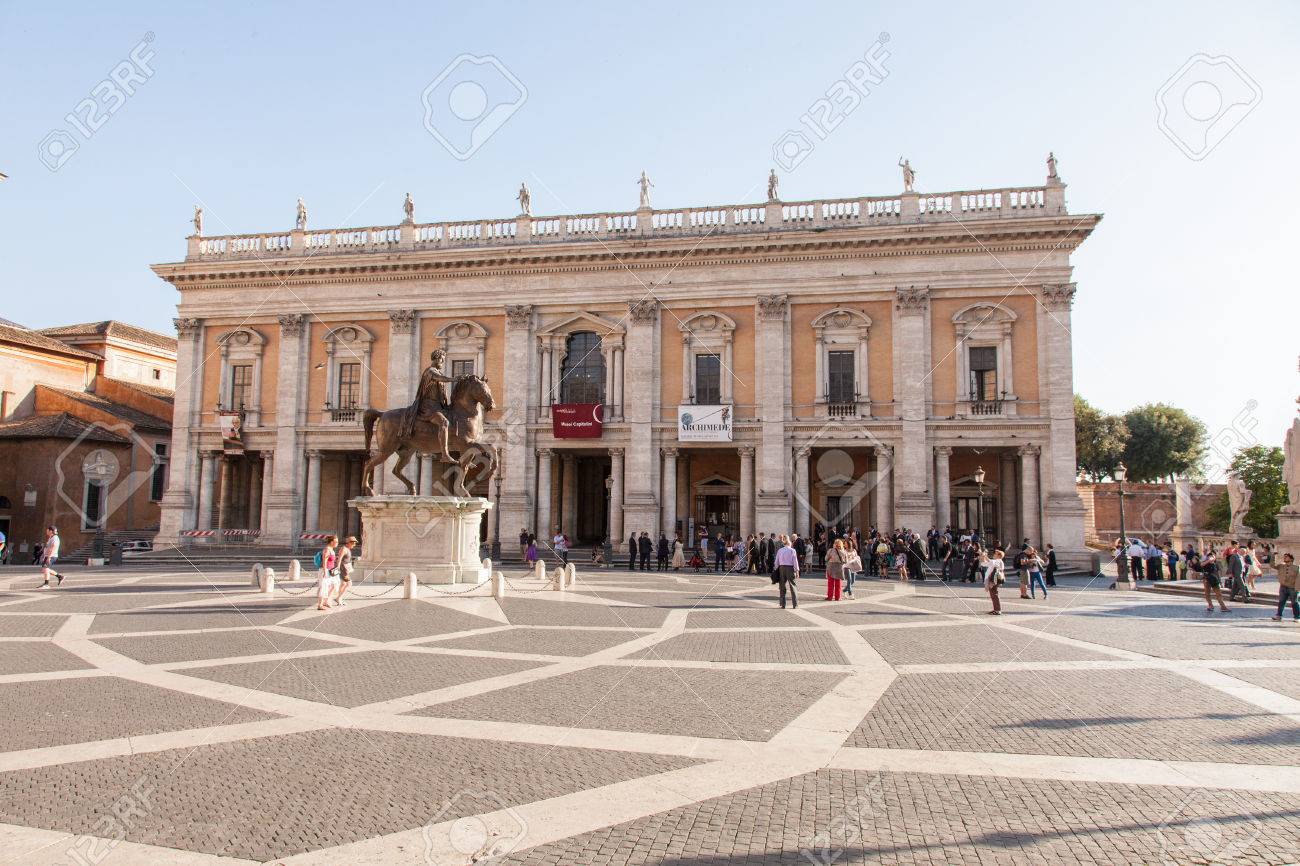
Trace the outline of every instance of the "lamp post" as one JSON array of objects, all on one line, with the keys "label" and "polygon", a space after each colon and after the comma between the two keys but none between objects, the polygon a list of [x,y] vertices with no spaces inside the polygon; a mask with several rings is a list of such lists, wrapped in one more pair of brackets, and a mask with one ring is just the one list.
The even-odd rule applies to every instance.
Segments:
[{"label": "lamp post", "polygon": [[984,493],[983,488],[986,475],[981,465],[976,467],[973,477],[977,485],[977,533],[980,539],[980,544],[984,546],[983,509],[983,497]]},{"label": "lamp post", "polygon": [[1127,554],[1128,543],[1126,529],[1124,503],[1124,482],[1127,476],[1127,471],[1125,466],[1121,461],[1112,472],[1112,476],[1118,484],[1120,547],[1117,564],[1117,582],[1111,585],[1112,589],[1117,588],[1118,581],[1122,580],[1131,585],[1131,579]]},{"label": "lamp post", "polygon": [[493,563],[499,563],[501,556],[500,531],[501,515],[500,509],[502,481],[501,473],[497,472],[494,479],[495,487],[495,506],[496,512],[493,530],[493,537],[490,550],[490,557]]}]

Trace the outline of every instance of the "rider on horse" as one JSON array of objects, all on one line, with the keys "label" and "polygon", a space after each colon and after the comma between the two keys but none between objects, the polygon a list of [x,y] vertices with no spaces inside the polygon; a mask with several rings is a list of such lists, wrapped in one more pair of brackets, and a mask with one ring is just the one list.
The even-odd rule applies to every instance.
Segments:
[{"label": "rider on horse", "polygon": [[446,411],[450,406],[446,385],[454,380],[441,370],[447,354],[443,349],[437,349],[432,352],[429,365],[422,373],[414,403],[408,408],[404,428],[405,437],[409,437],[418,419],[433,425],[439,453],[434,455],[435,459],[448,463],[453,462],[448,450],[449,423]]}]

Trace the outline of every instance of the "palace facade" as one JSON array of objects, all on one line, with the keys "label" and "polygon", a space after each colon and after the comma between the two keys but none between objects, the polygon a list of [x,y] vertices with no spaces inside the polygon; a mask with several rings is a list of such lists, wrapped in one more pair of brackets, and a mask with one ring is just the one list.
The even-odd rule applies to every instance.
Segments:
[{"label": "palace facade", "polygon": [[[308,229],[249,235],[189,238],[186,260],[153,268],[179,290],[179,352],[172,463],[160,540],[175,541],[194,528],[260,532],[261,543],[284,545],[311,531],[357,532],[358,518],[346,501],[358,494],[364,449],[361,410],[407,405],[433,348],[448,352],[447,373],[486,376],[497,402],[487,419],[503,454],[499,490],[477,489],[494,500],[506,551],[524,526],[544,535],[561,528],[576,544],[625,539],[630,532],[807,532],[817,523],[883,527],[980,526],[1002,538],[1052,542],[1064,555],[1084,557],[1084,508],[1076,489],[1071,332],[1071,255],[1101,217],[1067,213],[1064,183],[1051,176],[1042,186],[720,206],[512,218],[351,229]],[[420,492],[438,490],[433,461],[420,460]],[[391,476],[381,481],[388,493],[404,492]]]}]

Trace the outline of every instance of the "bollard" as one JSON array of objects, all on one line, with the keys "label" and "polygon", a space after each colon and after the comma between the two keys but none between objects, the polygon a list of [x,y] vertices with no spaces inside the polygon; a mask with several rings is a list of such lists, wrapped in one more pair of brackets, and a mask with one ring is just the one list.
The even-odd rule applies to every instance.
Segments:
[{"label": "bollard", "polygon": [[301,566],[297,559],[292,559],[289,566],[288,579],[290,581],[296,581],[301,579]]},{"label": "bollard", "polygon": [[569,563],[565,566],[566,580],[566,585],[572,587],[576,582],[576,567],[574,563]]},{"label": "bollard", "polygon": [[409,572],[404,579],[404,599],[414,600],[418,598],[418,580],[415,572]]},{"label": "bollard", "polygon": [[506,586],[504,573],[500,571],[495,571],[492,576],[492,594],[495,599],[500,600],[504,598],[506,594]]},{"label": "bollard", "polygon": [[489,558],[483,558],[481,562],[481,566],[484,571],[490,572],[493,567],[493,561]]},{"label": "bollard", "polygon": [[552,589],[558,591],[564,591],[565,587],[565,572],[563,568],[557,567],[554,571],[552,577]]},{"label": "bollard", "polygon": [[543,560],[539,559],[535,561],[534,570],[534,579],[539,580],[546,580],[546,572]]},{"label": "bollard", "polygon": [[273,568],[265,568],[261,573],[261,591],[265,594],[274,594],[275,590],[275,573]]},{"label": "bollard", "polygon": [[262,583],[261,579],[264,566],[260,563],[256,563],[252,565],[251,573],[250,586],[261,587]]}]

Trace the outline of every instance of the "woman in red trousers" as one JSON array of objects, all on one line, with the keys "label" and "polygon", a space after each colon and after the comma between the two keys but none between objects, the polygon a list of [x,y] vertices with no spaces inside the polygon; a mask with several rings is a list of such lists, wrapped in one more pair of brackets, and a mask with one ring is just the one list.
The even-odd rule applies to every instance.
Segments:
[{"label": "woman in red trousers", "polygon": [[826,601],[840,600],[841,596],[844,568],[847,555],[843,538],[836,540],[826,559],[827,593]]}]

